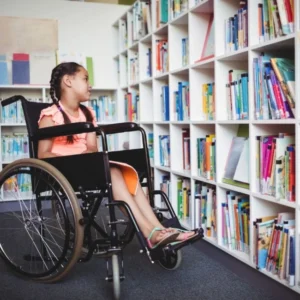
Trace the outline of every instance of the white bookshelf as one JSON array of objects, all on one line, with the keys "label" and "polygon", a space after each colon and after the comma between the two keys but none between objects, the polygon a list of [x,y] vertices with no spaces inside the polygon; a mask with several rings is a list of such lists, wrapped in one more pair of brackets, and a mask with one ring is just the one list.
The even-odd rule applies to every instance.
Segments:
[{"label": "white bookshelf", "polygon": [[[207,183],[215,187],[217,198],[217,232],[221,233],[221,212],[220,203],[229,189],[249,196],[250,206],[250,248],[248,253],[230,250],[222,245],[220,233],[217,239],[205,237],[204,239],[226,252],[254,268],[253,258],[253,221],[257,218],[280,212],[294,212],[296,219],[295,235],[296,241],[296,257],[295,286],[290,287],[285,280],[281,280],[265,271],[261,272],[300,293],[300,205],[299,188],[300,178],[296,175],[296,202],[290,202],[283,199],[277,200],[273,197],[261,194],[256,188],[255,165],[255,137],[259,135],[283,132],[294,132],[296,139],[296,174],[298,174],[300,149],[299,141],[300,111],[298,106],[300,95],[299,91],[300,77],[300,1],[294,1],[295,33],[280,37],[263,43],[259,43],[257,25],[259,0],[248,1],[248,47],[232,52],[226,52],[224,38],[224,19],[232,16],[236,13],[239,6],[239,0],[200,0],[198,4],[190,0],[188,10],[166,24],[156,28],[155,1],[152,1],[152,33],[142,38],[137,42],[132,43],[130,29],[128,36],[128,44],[126,49],[119,47],[119,53],[113,57],[124,65],[134,49],[138,53],[140,64],[139,80],[132,85],[126,83],[129,74],[124,66],[120,68],[119,77],[118,101],[123,102],[123,94],[133,88],[139,91],[141,115],[138,121],[145,130],[154,134],[154,160],[153,167],[155,188],[159,189],[161,175],[169,175],[171,180],[171,203],[177,212],[176,181],[179,176],[190,180],[191,194],[194,195],[195,182]],[[283,53],[285,57],[293,56],[296,64],[296,114],[295,119],[274,120],[256,120],[254,114],[254,98],[252,62],[262,51],[277,54]],[[236,135],[239,124],[243,124],[249,128],[249,157],[250,189],[230,185],[222,182],[226,160],[232,139]],[[230,69],[244,69],[248,71],[249,77],[249,120],[227,121],[225,84]],[[216,138],[216,181],[208,180],[198,176],[197,167],[196,138],[204,136],[215,132]],[[189,81],[190,91],[190,120],[178,121],[174,120],[172,94],[177,88],[177,81]],[[215,109],[216,113],[215,120],[204,121],[200,100],[202,92],[201,84],[215,81],[216,92]],[[215,57],[195,63],[200,57],[205,37],[207,25],[209,18],[208,13],[214,13],[215,27]],[[156,49],[156,39],[168,38],[169,62],[169,70],[163,74],[157,73],[155,69]],[[164,134],[169,134],[171,147],[171,167],[160,166],[158,136]],[[191,170],[187,171],[182,169],[182,149],[181,128],[190,128],[190,142]],[[160,96],[161,87],[166,84],[170,86],[170,121],[162,121],[162,112]],[[181,40],[184,36],[189,38],[189,64],[183,67],[181,63]],[[145,77],[145,49],[152,45],[152,77]],[[132,6],[115,24],[115,29],[119,31],[120,20],[126,21],[129,29],[132,16]],[[194,227],[194,216],[189,220],[183,220],[182,224],[187,227]],[[119,45],[123,44],[119,39]]]}]

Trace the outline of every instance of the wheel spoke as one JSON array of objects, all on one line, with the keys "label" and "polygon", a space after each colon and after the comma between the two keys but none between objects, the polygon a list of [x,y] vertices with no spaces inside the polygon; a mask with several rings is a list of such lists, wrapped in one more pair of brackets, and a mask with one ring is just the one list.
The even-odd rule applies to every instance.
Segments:
[{"label": "wheel spoke", "polygon": [[[20,273],[24,275],[42,279],[49,279],[63,276],[77,260],[78,251],[74,251],[82,244],[83,229],[77,225],[81,214],[74,191],[66,179],[55,169],[43,161],[33,162],[30,158],[21,162],[14,162],[1,172],[0,188],[4,197],[0,197],[0,250],[3,254],[4,259]],[[31,185],[28,190],[23,183]],[[17,246],[14,241],[18,241]]]}]

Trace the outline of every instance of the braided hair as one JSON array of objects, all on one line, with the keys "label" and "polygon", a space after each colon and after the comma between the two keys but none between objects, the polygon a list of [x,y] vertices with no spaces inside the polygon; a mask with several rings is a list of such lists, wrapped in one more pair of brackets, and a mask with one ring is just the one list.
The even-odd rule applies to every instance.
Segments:
[{"label": "braided hair", "polygon": [[[50,83],[50,96],[53,102],[58,108],[61,113],[62,113],[65,125],[66,124],[70,124],[71,122],[67,114],[63,110],[61,106],[59,104],[59,100],[61,97],[61,81],[63,76],[66,75],[73,75],[77,73],[82,67],[82,66],[74,62],[65,62],[67,63],[62,63],[56,66],[52,71]],[[84,114],[87,122],[91,122],[93,121],[93,117],[89,109],[85,106],[81,104],[80,103],[80,108]],[[67,143],[73,143],[75,138],[71,135],[67,137]]]}]

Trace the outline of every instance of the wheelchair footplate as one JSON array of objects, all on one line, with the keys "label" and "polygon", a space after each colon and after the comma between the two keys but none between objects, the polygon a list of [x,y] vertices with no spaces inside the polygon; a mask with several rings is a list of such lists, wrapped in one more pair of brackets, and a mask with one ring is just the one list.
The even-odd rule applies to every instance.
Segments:
[{"label": "wheelchair footplate", "polygon": [[[196,234],[194,237],[183,241],[174,242],[155,248],[151,248],[153,249],[148,248],[149,253],[149,257],[150,256],[152,261],[160,260],[162,256],[166,256],[174,253],[180,249],[199,240],[204,236],[202,228],[197,228],[190,231],[194,231]],[[181,229],[185,230],[187,230],[181,227],[180,227]]]}]

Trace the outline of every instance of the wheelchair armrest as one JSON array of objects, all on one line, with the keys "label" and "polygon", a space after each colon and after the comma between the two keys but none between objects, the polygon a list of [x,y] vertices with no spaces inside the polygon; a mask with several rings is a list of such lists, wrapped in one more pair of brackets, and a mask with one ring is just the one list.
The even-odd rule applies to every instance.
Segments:
[{"label": "wheelchair armrest", "polygon": [[123,122],[125,123],[120,123],[104,125],[100,125],[99,128],[106,134],[112,134],[126,132],[140,130],[140,126],[137,124],[133,122]]},{"label": "wheelchair armrest", "polygon": [[99,128],[94,126],[92,123],[88,122],[77,122],[79,123],[75,123],[60,125],[38,129],[37,134],[32,138],[35,140],[39,140],[57,137],[61,136],[65,136],[84,133],[93,132],[99,132],[102,130]]}]

